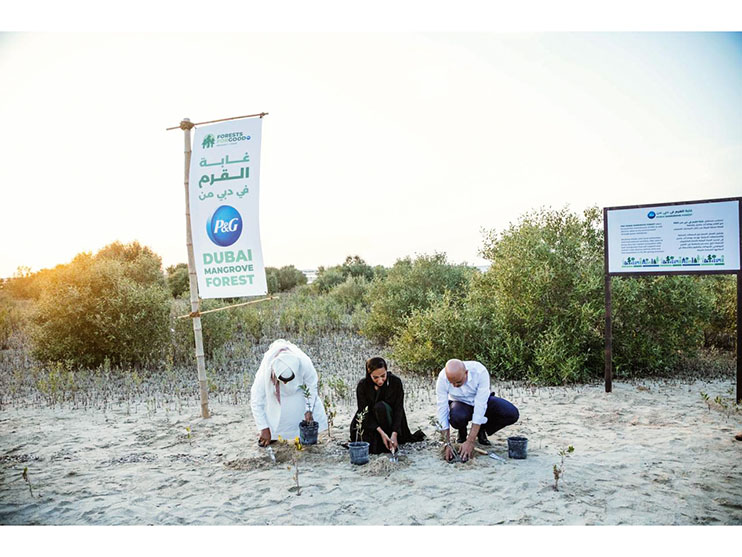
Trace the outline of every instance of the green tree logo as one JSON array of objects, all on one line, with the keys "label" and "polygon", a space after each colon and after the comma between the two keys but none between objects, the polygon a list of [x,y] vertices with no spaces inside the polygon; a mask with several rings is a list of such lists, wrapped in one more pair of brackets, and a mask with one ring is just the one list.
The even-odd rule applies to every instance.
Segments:
[{"label": "green tree logo", "polygon": [[202,143],[202,147],[205,148],[210,148],[214,146],[215,140],[214,135],[212,134],[208,134],[204,139]]}]

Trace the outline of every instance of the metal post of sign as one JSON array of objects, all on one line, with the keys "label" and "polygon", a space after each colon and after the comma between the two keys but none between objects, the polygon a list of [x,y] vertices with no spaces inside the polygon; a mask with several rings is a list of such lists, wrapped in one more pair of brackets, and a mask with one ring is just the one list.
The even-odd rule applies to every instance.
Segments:
[{"label": "metal post of sign", "polygon": [[[607,249],[604,248],[605,298],[605,392],[609,393],[612,392],[612,310],[611,287],[611,277],[609,273],[608,258]],[[603,213],[604,227],[604,245],[607,241],[608,236],[607,221],[607,211],[604,207]]]},{"label": "metal post of sign", "polygon": [[191,312],[196,315],[192,317],[195,342],[197,368],[200,392],[202,418],[209,418],[207,379],[206,378],[201,319],[199,312],[198,284],[197,279],[191,227],[189,193],[189,177],[191,157],[191,130],[194,126],[187,117],[180,124],[180,128],[184,130],[185,164],[185,192],[186,226]]},{"label": "metal post of sign", "polygon": [[[740,316],[742,313],[742,270],[736,274],[737,282],[736,297],[737,295],[736,318],[736,358],[737,374],[736,397],[736,402],[739,404],[742,400],[742,362],[740,359],[740,346],[742,346],[742,331],[740,327]],[[742,203],[741,205],[741,213],[742,211]]]}]

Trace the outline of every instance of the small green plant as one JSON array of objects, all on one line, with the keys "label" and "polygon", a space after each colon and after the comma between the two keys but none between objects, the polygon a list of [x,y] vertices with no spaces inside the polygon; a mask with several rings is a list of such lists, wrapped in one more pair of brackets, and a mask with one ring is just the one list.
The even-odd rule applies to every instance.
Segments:
[{"label": "small green plant", "polygon": [[[293,440],[293,446],[291,449],[291,458],[294,469],[293,478],[296,485],[289,489],[289,491],[296,491],[298,497],[301,495],[301,489],[299,479],[299,461],[300,455],[303,448],[298,436]],[[288,445],[288,441],[278,436],[278,442],[283,445]],[[291,465],[286,469],[291,470]]]},{"label": "small green plant", "polygon": [[356,417],[356,442],[360,441],[359,440],[359,436],[362,440],[364,430],[363,429],[363,422],[368,412],[368,405],[364,410],[358,413]]},{"label": "small green plant", "polygon": [[23,471],[22,474],[22,478],[26,483],[27,484],[30,491],[31,497],[34,497],[32,487],[32,485],[28,476],[28,467],[26,466]]},{"label": "small green plant", "polygon": [[701,397],[706,404],[709,412],[710,412],[711,408],[710,398],[708,394],[704,392],[701,391],[700,394]]},{"label": "small green plant", "polygon": [[558,492],[558,484],[559,480],[563,477],[564,473],[565,458],[569,455],[574,452],[574,447],[571,445],[565,449],[561,449],[559,452],[561,459],[560,465],[554,464],[553,468],[553,472],[555,481],[554,486],[554,490]]},{"label": "small green plant", "polygon": [[436,432],[438,432],[441,438],[441,442],[445,442],[445,431],[442,425],[436,416],[429,416],[428,419],[429,424],[435,428]]},{"label": "small green plant", "polygon": [[[299,386],[299,387],[306,401],[309,402],[309,401],[311,397],[311,392],[309,388],[306,384],[303,384]],[[313,404],[310,409],[311,412],[313,409]]]},{"label": "small green plant", "polygon": [[332,427],[334,424],[334,420],[337,414],[337,410],[336,406],[334,402],[330,397],[326,396],[323,400],[323,402],[328,422],[328,435],[331,440],[332,438]]}]

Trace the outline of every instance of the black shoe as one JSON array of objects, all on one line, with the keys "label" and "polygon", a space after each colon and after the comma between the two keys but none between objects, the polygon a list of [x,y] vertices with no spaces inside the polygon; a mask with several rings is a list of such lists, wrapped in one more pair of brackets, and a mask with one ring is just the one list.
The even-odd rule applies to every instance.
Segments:
[{"label": "black shoe", "polygon": [[462,428],[464,429],[459,429],[458,432],[457,443],[464,443],[466,440],[467,436],[467,432],[466,428]]},{"label": "black shoe", "polygon": [[480,445],[489,446],[493,445],[492,444],[488,439],[487,434],[484,428],[481,428],[478,433],[478,441]]}]

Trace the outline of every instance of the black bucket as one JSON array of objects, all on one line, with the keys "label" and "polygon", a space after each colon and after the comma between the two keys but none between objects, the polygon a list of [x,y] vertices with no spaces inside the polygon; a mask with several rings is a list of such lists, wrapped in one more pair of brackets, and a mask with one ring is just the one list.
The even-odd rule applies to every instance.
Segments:
[{"label": "black bucket", "polygon": [[309,422],[302,420],[299,425],[300,433],[299,437],[301,444],[306,445],[312,445],[317,443],[318,435],[319,424],[315,421]]},{"label": "black bucket", "polygon": [[515,436],[507,438],[508,446],[508,454],[509,458],[514,459],[527,459],[527,444],[528,440],[524,437]]},{"label": "black bucket", "polygon": [[350,456],[350,460],[351,464],[355,464],[360,465],[365,464],[369,462],[369,449],[370,443],[363,441],[358,442],[353,442],[349,443]]}]

